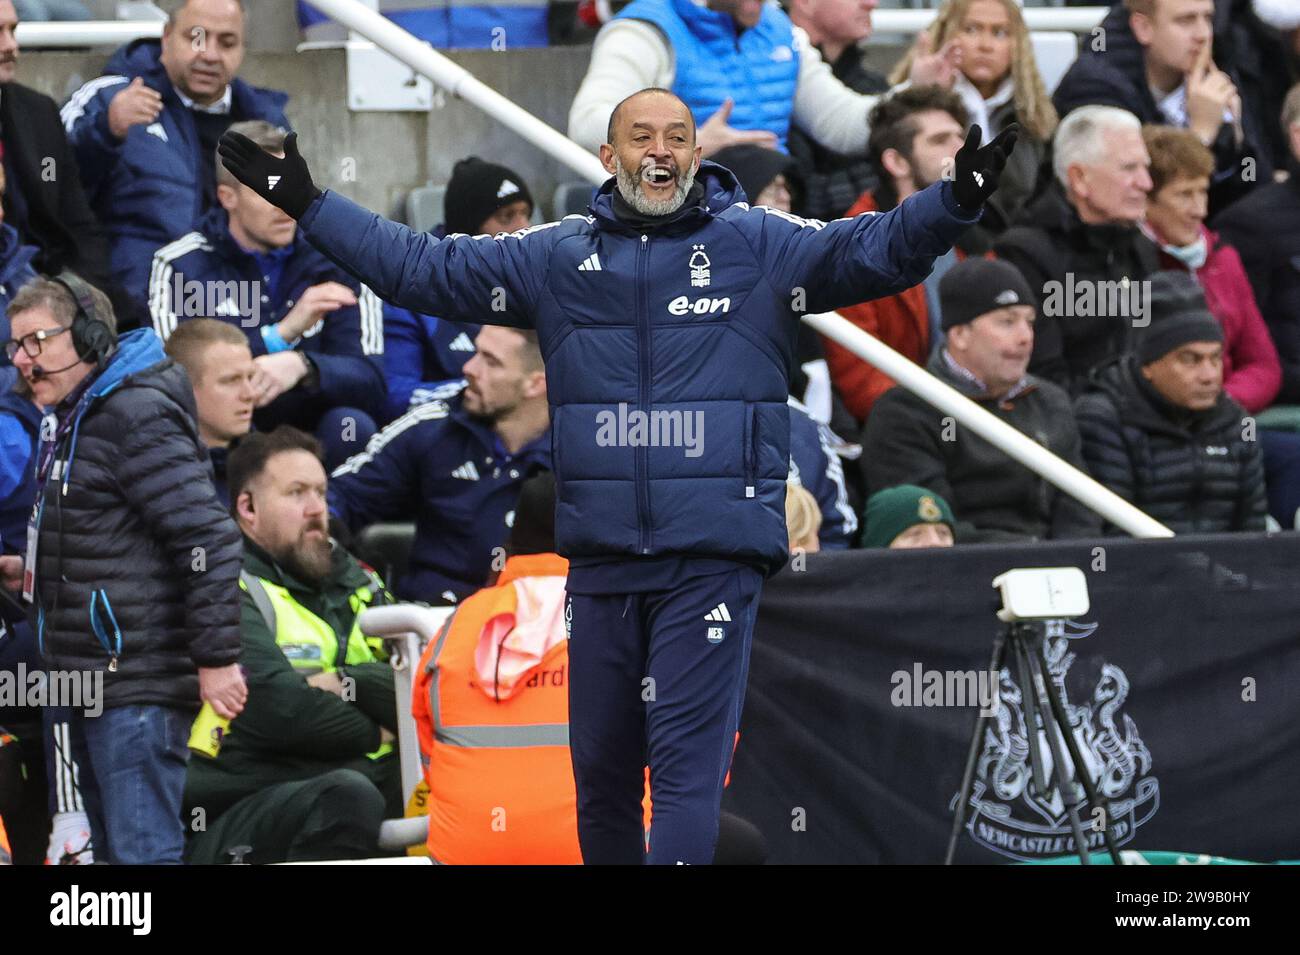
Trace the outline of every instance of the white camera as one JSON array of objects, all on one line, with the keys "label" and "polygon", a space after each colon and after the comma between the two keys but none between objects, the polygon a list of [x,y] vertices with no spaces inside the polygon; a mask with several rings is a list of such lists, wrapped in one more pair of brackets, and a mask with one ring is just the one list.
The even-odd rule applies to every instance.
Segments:
[{"label": "white camera", "polygon": [[1000,590],[1003,605],[996,615],[1002,622],[1030,621],[1077,617],[1087,614],[1090,608],[1086,579],[1083,571],[1075,567],[1053,567],[1049,568],[1020,568],[1010,570],[993,579],[992,586]]}]

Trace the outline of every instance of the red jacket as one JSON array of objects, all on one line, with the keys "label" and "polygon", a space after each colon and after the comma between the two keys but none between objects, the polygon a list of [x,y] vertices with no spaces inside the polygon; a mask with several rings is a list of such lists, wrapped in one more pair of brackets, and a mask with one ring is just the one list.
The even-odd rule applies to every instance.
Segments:
[{"label": "red jacket", "polygon": [[[839,310],[839,314],[917,364],[925,366],[930,346],[928,310],[924,286],[919,284],[899,294],[862,303]],[[861,422],[865,420],[876,400],[896,383],[893,379],[832,340],[823,338],[826,356],[832,379],[850,413]],[[878,210],[873,193],[867,190],[844,215],[850,217]]]},{"label": "red jacket", "polygon": [[[1218,234],[1202,226],[1209,250],[1206,263],[1194,273],[1205,294],[1210,311],[1220,321],[1224,331],[1223,375],[1225,392],[1252,414],[1262,411],[1274,401],[1281,384],[1281,366],[1277,351],[1256,303],[1252,288],[1236,249],[1219,239]],[[1187,267],[1162,250],[1160,256],[1161,268],[1175,270]]]},{"label": "red jacket", "polygon": [[[838,313],[919,366],[926,366],[931,348],[928,304],[924,284],[918,284],[901,293],[840,309]],[[848,410],[863,424],[876,400],[896,384],[893,379],[828,338],[822,338],[833,382]],[[848,217],[879,210],[873,192],[867,190],[844,215]],[[953,245],[959,260],[964,260],[968,253],[961,245]],[[978,254],[984,250],[977,242],[969,254]],[[964,243],[971,238],[973,230],[958,241]]]}]

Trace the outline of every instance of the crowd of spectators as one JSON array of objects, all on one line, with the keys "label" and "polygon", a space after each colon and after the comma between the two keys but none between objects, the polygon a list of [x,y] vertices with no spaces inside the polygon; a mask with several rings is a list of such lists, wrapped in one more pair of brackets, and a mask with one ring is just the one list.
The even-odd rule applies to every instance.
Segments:
[{"label": "crowd of spectators", "polygon": [[[241,719],[221,757],[190,761],[183,806],[213,814],[207,832],[144,837],[182,806],[174,771],[128,812],[110,760],[114,723],[0,710],[0,724],[31,740],[30,765],[48,765],[51,793],[43,825],[20,824],[31,812],[0,804],[15,859],[220,862],[234,842],[256,844],[252,861],[374,855],[378,820],[402,812],[392,756],[393,685],[385,651],[355,626],[362,609],[398,600],[506,609],[533,622],[530,664],[559,672],[553,580],[567,571],[541,515],[554,502],[546,370],[535,332],[417,314],[381,298],[299,236],[296,221],[232,177],[216,153],[229,129],[282,156],[294,112],[286,94],[241,79],[248,17],[240,0],[186,0],[175,5],[160,40],[135,40],[59,106],[18,82],[17,19],[77,16],[78,3],[0,0],[0,585],[0,666],[39,665],[38,629],[49,658],[96,667],[72,614],[87,612],[100,643],[137,629],[147,663],[129,662],[113,705],[154,716],[204,701]],[[601,27],[569,114],[568,135],[591,151],[605,143],[613,105],[645,86],[672,89],[692,110],[703,151],[753,204],[809,221],[887,212],[945,177],[972,127],[984,143],[1015,123],[1020,138],[984,215],[914,288],[842,310],[845,318],[1179,533],[1295,529],[1300,511],[1300,99],[1300,19],[1270,0],[1123,0],[1054,89],[1047,89],[1017,0],[948,0],[887,77],[864,65],[874,0],[633,0]],[[801,327],[791,380],[788,521],[790,553],[1100,537],[1120,531],[839,344]],[[454,166],[437,235],[514,233],[539,219],[526,174],[470,155]],[[37,623],[19,610],[29,530],[39,535],[41,570],[55,555],[97,563],[118,586],[65,594],[61,615]],[[492,621],[467,614],[441,653],[503,699],[518,689],[472,655]],[[388,583],[354,556],[374,524],[411,524],[410,555]],[[116,475],[59,511],[56,527],[34,515],[73,468]],[[138,743],[175,771],[185,733],[169,720],[135,726]],[[535,832],[521,858],[570,858],[571,789],[556,833]],[[428,836],[435,857],[471,859],[444,817]],[[55,770],[72,762],[99,791],[88,808]],[[436,712],[421,727],[426,757],[445,750]],[[162,599],[128,586],[140,573],[167,580]],[[207,554],[202,575],[185,575],[197,546]],[[70,433],[73,453],[52,453]]]}]

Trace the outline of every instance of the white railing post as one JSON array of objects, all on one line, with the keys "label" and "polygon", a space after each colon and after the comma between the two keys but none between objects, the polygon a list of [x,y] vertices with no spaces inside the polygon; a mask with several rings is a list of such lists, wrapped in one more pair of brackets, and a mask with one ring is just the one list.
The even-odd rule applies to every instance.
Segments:
[{"label": "white railing post", "polygon": [[16,32],[16,39],[20,48],[27,49],[108,46],[119,46],[141,38],[159,38],[162,34],[164,22],[153,20],[138,20],[134,21],[102,21],[20,22]]},{"label": "white railing post", "polygon": [[364,635],[382,637],[389,645],[394,673],[396,706],[396,726],[404,801],[409,800],[416,786],[423,777],[421,766],[417,731],[411,707],[415,670],[425,645],[434,638],[454,608],[433,608],[412,604],[396,604],[366,608],[357,621]]},{"label": "white railing post", "polygon": [[[1107,6],[1096,6],[1067,8],[1051,7],[1022,7],[1021,12],[1029,31],[1059,31],[1079,33],[1087,33],[1100,24],[1109,10]],[[873,33],[877,35],[914,34],[929,27],[938,13],[937,9],[877,9],[871,13]]]}]

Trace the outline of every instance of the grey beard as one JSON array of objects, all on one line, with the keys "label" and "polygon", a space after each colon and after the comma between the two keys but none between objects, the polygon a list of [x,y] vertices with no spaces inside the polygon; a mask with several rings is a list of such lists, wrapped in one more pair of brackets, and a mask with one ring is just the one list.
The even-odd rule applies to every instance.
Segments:
[{"label": "grey beard", "polygon": [[616,180],[619,191],[625,201],[639,214],[649,216],[663,216],[676,212],[683,204],[694,182],[695,176],[695,168],[679,178],[674,194],[671,198],[662,200],[652,200],[643,193],[639,170],[635,176],[624,168],[620,158],[616,156]]}]

